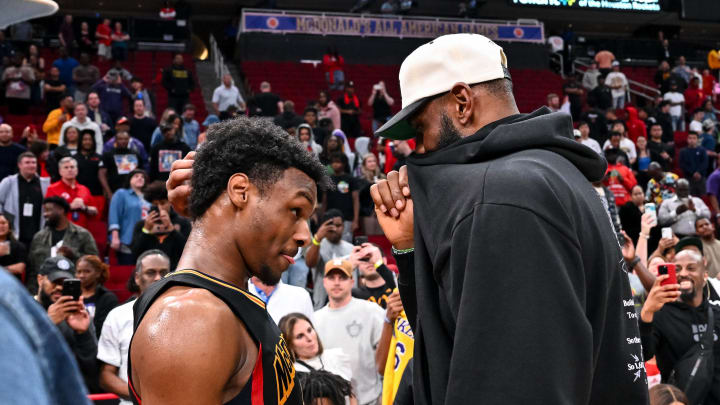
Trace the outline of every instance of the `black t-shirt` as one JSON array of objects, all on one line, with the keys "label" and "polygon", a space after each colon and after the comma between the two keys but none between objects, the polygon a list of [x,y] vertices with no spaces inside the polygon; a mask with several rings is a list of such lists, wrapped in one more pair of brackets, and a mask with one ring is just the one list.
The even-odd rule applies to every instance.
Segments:
[{"label": "black t-shirt", "polygon": [[[35,233],[40,230],[40,226],[42,211],[42,202],[44,197],[42,191],[40,180],[36,175],[29,183],[22,176],[18,176],[18,188],[19,194],[18,198],[19,218],[19,235],[21,239],[26,242],[30,242]],[[26,216],[22,214],[26,203],[32,204],[32,216]]]},{"label": "black t-shirt", "polygon": [[327,191],[327,205],[326,209],[339,209],[343,214],[343,218],[346,222],[354,220],[352,191],[358,191],[356,179],[347,174],[342,174],[338,176],[334,175],[331,178],[336,187],[335,190]]},{"label": "black t-shirt", "polygon": [[574,81],[572,81],[567,83],[563,86],[563,90],[568,97],[571,104],[577,106],[582,104],[582,98],[580,95],[567,93],[568,88],[569,89],[581,89],[581,88],[580,84]]},{"label": "black t-shirt", "polygon": [[129,120],[130,122],[130,129],[129,131],[131,136],[139,140],[144,146],[146,151],[151,151],[151,139],[157,124],[153,119],[148,117],[138,118],[133,117]]},{"label": "black t-shirt", "polygon": [[[336,102],[339,109],[342,110],[353,110],[359,113],[360,109],[360,104],[359,99],[355,100],[357,97],[356,93],[354,96],[343,95],[338,98]],[[360,114],[347,114],[341,113],[342,120],[357,120]]]},{"label": "black t-shirt", "polygon": [[0,181],[7,176],[17,173],[18,169],[17,164],[17,157],[27,149],[18,144],[14,142],[7,146],[0,146]]},{"label": "black t-shirt", "polygon": [[182,141],[173,141],[169,142],[164,140],[160,143],[155,145],[151,150],[150,165],[150,179],[154,181],[159,180],[165,181],[168,179],[172,164],[175,160],[182,159],[190,151],[190,147]]},{"label": "black t-shirt", "polygon": [[67,228],[66,228],[62,230],[58,230],[51,228],[50,227],[51,235],[51,243],[53,246],[63,239],[65,234],[67,230]]},{"label": "black t-shirt", "polygon": [[78,168],[78,172],[77,181],[81,184],[87,186],[93,196],[98,196],[103,194],[103,190],[98,178],[98,173],[101,161],[101,156],[94,152],[90,153],[92,154],[86,155],[77,152],[74,156],[77,162]]},{"label": "black t-shirt", "polygon": [[271,93],[259,93],[253,98],[256,108],[260,110],[254,115],[269,117],[273,117],[279,114],[277,103],[281,100],[279,96],[275,94]]},{"label": "black t-shirt", "polygon": [[[60,101],[64,94],[64,92],[48,91],[50,92],[45,92],[45,97],[47,109],[50,110],[58,108]],[[59,79],[55,80],[51,79],[46,79],[44,83],[53,87],[57,87],[65,84]]]},{"label": "black t-shirt", "polygon": [[356,298],[370,301],[379,305],[384,309],[388,308],[387,307],[387,299],[393,291],[387,284],[379,287],[370,288],[368,287],[360,287],[352,290],[352,296]]},{"label": "black t-shirt", "polygon": [[372,106],[373,110],[373,119],[383,122],[387,121],[388,117],[392,115],[390,107],[382,95],[378,94],[376,96]]},{"label": "black t-shirt", "polygon": [[133,150],[126,148],[121,149],[117,148],[113,149],[103,154],[102,159],[102,165],[107,171],[107,176],[109,185],[112,191],[125,187],[129,173],[138,168],[142,168],[143,162],[139,154]]},{"label": "black t-shirt", "polygon": [[16,241],[9,241],[10,245],[10,253],[4,256],[0,256],[0,266],[7,266],[19,263],[25,262],[27,257],[27,251],[25,246],[22,242]]}]

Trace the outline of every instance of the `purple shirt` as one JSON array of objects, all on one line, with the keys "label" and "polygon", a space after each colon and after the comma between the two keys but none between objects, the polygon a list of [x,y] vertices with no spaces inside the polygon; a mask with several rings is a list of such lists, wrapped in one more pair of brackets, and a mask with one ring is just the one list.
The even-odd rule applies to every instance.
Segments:
[{"label": "purple shirt", "polygon": [[707,193],[714,195],[716,198],[720,199],[720,169],[716,169],[708,178],[706,183],[706,187]]}]

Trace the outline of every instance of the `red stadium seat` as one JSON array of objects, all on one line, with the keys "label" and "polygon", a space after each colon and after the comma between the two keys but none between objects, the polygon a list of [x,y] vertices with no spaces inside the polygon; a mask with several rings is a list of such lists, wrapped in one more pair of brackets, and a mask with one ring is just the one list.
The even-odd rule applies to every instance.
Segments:
[{"label": "red stadium seat", "polygon": [[126,282],[133,273],[135,267],[131,265],[121,266],[123,265],[110,265],[110,278],[105,283],[104,287],[115,293],[121,303],[127,300],[131,294],[127,289]]}]

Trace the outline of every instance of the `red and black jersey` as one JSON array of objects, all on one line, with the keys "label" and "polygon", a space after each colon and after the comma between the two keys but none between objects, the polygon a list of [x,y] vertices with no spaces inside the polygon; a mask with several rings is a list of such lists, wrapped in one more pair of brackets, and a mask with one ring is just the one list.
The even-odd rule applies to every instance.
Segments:
[{"label": "red and black jersey", "polygon": [[[152,284],[137,300],[133,307],[134,313],[134,332],[138,328],[149,308],[157,298],[170,288],[176,286],[186,286],[208,290],[228,305],[238,319],[243,323],[258,347],[258,358],[250,379],[240,393],[226,404],[237,405],[302,405],[301,390],[296,380],[296,375],[291,354],[281,333],[267,311],[263,302],[250,293],[226,282],[192,269],[184,269],[169,274],[164,279]],[[130,349],[128,355],[128,383],[133,404],[141,405],[141,400],[134,389],[131,376]]]}]

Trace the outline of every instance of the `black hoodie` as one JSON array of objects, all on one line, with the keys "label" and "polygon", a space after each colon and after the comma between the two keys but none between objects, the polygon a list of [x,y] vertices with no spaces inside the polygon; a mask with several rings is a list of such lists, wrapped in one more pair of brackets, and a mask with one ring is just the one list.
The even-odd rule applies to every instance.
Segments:
[{"label": "black hoodie", "polygon": [[[510,116],[486,126],[477,133],[440,150],[422,155],[411,155],[408,160],[409,178],[414,206],[415,240],[414,273],[400,280],[404,301],[416,306],[414,392],[416,404],[646,404],[647,388],[634,305],[621,251],[607,213],[590,182],[602,179],[607,165],[602,157],[572,139],[571,116],[542,108],[531,114]],[[415,284],[414,291],[408,291],[408,283]]]}]

